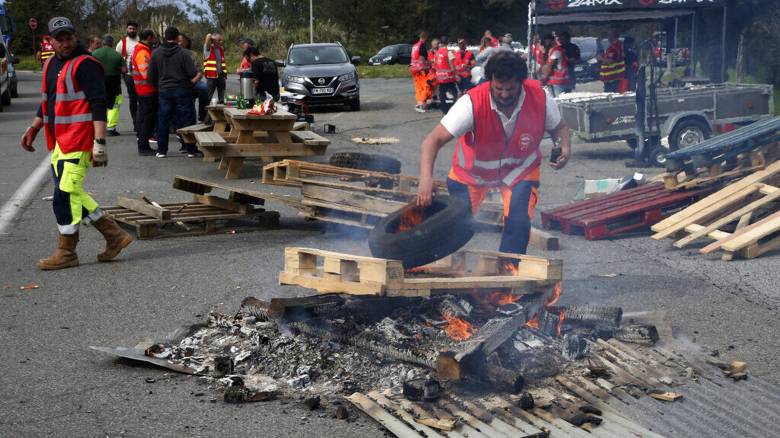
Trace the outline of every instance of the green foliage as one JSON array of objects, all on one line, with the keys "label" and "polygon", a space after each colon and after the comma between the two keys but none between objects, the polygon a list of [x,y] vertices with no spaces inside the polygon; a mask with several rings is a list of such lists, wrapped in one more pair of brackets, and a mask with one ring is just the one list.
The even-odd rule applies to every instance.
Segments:
[{"label": "green foliage", "polygon": [[19,59],[19,63],[13,67],[18,71],[26,70],[31,71],[36,71],[41,70],[41,65],[39,61],[32,55],[24,55],[20,56],[15,54],[14,56]]},{"label": "green foliage", "polygon": [[357,66],[358,74],[361,79],[370,78],[411,78],[408,65],[385,65],[373,66],[362,64]]}]

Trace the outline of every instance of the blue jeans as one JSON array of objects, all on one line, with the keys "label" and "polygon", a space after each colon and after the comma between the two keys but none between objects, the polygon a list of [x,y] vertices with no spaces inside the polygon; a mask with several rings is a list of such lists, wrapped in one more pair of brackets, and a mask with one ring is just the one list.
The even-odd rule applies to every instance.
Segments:
[{"label": "blue jeans", "polygon": [[[177,89],[175,90],[160,91],[158,95],[159,105],[157,134],[158,148],[158,153],[163,153],[167,154],[168,146],[169,126],[172,118],[176,117],[176,126],[181,127],[185,127],[195,124],[195,112],[191,89]],[[187,152],[196,152],[198,148],[193,144],[186,144],[182,143]]]},{"label": "blue jeans", "polygon": [[197,117],[198,121],[203,122],[206,116],[206,112],[205,107],[209,104],[208,93],[208,87],[204,81],[199,81],[194,85],[192,94],[193,98],[198,100],[198,108]]}]

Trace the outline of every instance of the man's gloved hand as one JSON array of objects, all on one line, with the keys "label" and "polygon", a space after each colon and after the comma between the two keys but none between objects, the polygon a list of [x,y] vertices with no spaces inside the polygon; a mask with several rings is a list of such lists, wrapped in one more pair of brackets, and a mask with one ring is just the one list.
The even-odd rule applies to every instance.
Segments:
[{"label": "man's gloved hand", "polygon": [[108,157],[107,152],[106,143],[105,139],[95,139],[93,146],[92,156],[93,166],[96,167],[100,167],[107,166],[108,162]]},{"label": "man's gloved hand", "polygon": [[20,143],[22,148],[30,152],[34,152],[35,148],[33,147],[33,143],[38,133],[38,129],[35,129],[32,125],[26,129],[21,139]]}]

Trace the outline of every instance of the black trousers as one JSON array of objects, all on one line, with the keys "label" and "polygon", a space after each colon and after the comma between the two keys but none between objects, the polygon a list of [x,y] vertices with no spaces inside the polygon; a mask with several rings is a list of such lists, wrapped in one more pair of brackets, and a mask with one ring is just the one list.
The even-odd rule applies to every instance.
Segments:
[{"label": "black trousers", "polygon": [[454,104],[458,97],[457,83],[454,82],[450,83],[441,83],[438,85],[439,101],[440,109],[442,110],[443,114],[447,114],[449,110]]},{"label": "black trousers", "polygon": [[156,94],[149,96],[138,96],[138,111],[136,116],[137,124],[137,134],[138,138],[137,143],[139,152],[150,150],[149,139],[155,131],[158,115],[158,96]]},{"label": "black trousers", "polygon": [[216,89],[218,96],[218,103],[224,103],[226,82],[224,77],[217,78],[207,78],[208,96],[209,104],[212,99]]},{"label": "black trousers", "polygon": [[123,78],[126,88],[128,94],[129,102],[129,107],[134,126],[134,130],[137,134],[138,130],[136,121],[136,117],[138,109],[138,98],[133,80],[131,74],[124,74]]}]

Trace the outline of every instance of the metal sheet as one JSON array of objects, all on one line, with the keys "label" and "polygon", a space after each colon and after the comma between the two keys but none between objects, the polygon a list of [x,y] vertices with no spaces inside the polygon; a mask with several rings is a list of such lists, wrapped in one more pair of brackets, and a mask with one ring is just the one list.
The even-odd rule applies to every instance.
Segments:
[{"label": "metal sheet", "polygon": [[194,369],[181,365],[173,363],[165,359],[154,358],[144,355],[144,349],[120,347],[107,347],[91,346],[88,348],[119,357],[137,361],[141,361],[181,373],[193,375],[202,375]]}]

